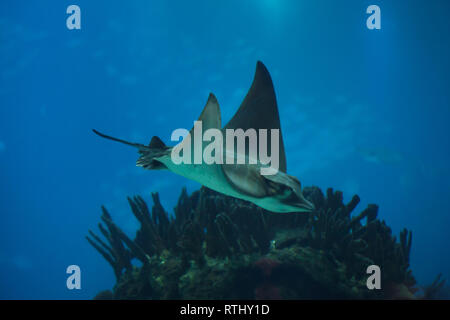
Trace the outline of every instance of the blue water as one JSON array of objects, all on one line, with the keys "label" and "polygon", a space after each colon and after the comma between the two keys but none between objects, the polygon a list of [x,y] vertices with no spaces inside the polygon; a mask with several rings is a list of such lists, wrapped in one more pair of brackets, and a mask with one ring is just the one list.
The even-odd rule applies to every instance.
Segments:
[{"label": "blue water", "polygon": [[[22,1],[0,1],[0,299],[68,299],[91,298],[100,290],[111,288],[115,282],[113,272],[107,263],[85,240],[88,229],[96,230],[102,204],[106,205],[118,225],[132,235],[138,226],[128,207],[126,196],[140,194],[150,201],[150,192],[159,191],[164,207],[171,211],[183,185],[193,192],[200,186],[166,171],[145,171],[134,166],[137,154],[133,149],[100,139],[90,131],[94,128],[134,141],[146,143],[156,134],[169,144],[171,132],[177,128],[190,128],[199,115],[210,91],[215,93],[221,106],[224,123],[234,114],[250,85],[257,60],[262,60],[271,72],[277,95],[287,154],[288,172],[298,177],[303,184],[343,190],[347,200],[356,192],[361,198],[360,211],[369,203],[379,203],[381,216],[397,235],[404,226],[413,231],[411,267],[420,284],[429,284],[440,271],[449,280],[450,172],[450,107],[449,90],[450,76],[449,1],[297,1],[293,0],[161,1]],[[80,265],[82,275],[81,290],[67,290],[66,285],[66,267],[73,264]],[[372,3],[381,7],[381,30],[367,30],[365,10]],[[76,3],[81,9],[81,30],[67,30],[66,25],[66,7]]]}]

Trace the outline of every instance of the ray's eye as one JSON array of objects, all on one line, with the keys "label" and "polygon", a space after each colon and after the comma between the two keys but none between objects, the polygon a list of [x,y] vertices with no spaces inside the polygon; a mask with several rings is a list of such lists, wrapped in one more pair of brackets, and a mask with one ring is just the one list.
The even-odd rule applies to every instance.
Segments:
[{"label": "ray's eye", "polygon": [[283,200],[288,200],[292,198],[294,193],[292,189],[291,188],[287,186],[283,186],[280,191],[280,198]]}]

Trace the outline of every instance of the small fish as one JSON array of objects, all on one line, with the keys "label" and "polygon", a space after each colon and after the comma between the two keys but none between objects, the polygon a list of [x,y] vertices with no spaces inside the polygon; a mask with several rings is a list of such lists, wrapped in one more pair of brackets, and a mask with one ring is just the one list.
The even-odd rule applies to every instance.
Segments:
[{"label": "small fish", "polygon": [[371,148],[367,147],[357,147],[356,152],[362,156],[364,160],[374,163],[381,164],[395,164],[399,163],[403,160],[403,156],[400,153],[388,148],[382,147]]},{"label": "small fish", "polygon": [[[186,138],[174,147],[166,146],[159,137],[154,136],[148,145],[130,142],[109,136],[94,130],[95,133],[102,137],[138,148],[140,155],[137,164],[145,169],[156,170],[167,169],[175,173],[197,182],[211,189],[229,196],[249,201],[267,210],[274,212],[310,212],[314,210],[314,205],[303,197],[300,181],[296,177],[286,174],[286,160],[278,110],[275,93],[271,77],[263,63],[258,61],[252,85],[239,109],[229,122],[222,129],[220,110],[216,97],[211,93],[199,118],[205,130],[213,128],[218,129],[223,133],[228,129],[241,129],[245,131],[252,128],[256,130],[265,129],[278,129],[280,133],[278,142],[279,158],[279,167],[275,174],[267,175],[261,174],[261,164],[241,164],[226,162],[222,164],[217,163],[209,164],[204,163],[198,164],[174,163],[171,156],[173,149],[187,142]],[[267,143],[267,150],[271,151],[271,138]],[[249,159],[249,149],[245,148],[245,158]],[[196,130],[192,129],[190,134],[194,135]],[[234,151],[232,157],[238,156]]]}]

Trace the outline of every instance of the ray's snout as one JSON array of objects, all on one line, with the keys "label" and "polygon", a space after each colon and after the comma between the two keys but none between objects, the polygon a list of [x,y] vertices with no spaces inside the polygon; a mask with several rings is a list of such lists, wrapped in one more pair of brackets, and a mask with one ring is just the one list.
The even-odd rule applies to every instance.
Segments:
[{"label": "ray's snout", "polygon": [[310,212],[314,211],[315,209],[315,207],[313,203],[304,198],[303,194],[301,197],[300,205],[305,211]]}]

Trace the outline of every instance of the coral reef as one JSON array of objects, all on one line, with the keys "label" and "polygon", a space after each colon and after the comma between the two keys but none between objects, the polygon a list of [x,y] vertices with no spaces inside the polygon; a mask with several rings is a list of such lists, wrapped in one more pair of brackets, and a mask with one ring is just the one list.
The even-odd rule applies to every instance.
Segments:
[{"label": "coral reef", "polygon": [[[189,196],[183,188],[173,215],[169,215],[162,206],[157,193],[152,194],[153,204],[151,211],[141,197],[128,198],[133,214],[141,224],[133,241],[117,227],[104,207],[99,228],[106,242],[90,230],[87,239],[111,265],[118,281],[112,291],[103,291],[97,295],[98,299],[321,299],[409,298],[415,297],[415,281],[409,268],[409,257],[413,235],[406,229],[402,231],[398,241],[384,221],[377,219],[378,206],[370,205],[358,215],[351,215],[360,200],[355,195],[349,203],[344,204],[342,193],[328,188],[325,196],[318,187],[304,188],[304,196],[314,203],[317,210],[311,214],[272,213],[245,201],[229,197],[203,187]],[[367,276],[366,267],[373,264],[380,266],[383,286],[381,290],[368,290],[366,284]],[[437,283],[429,289],[429,294],[443,285],[437,278]],[[141,262],[141,266],[132,263],[135,258]]]}]

